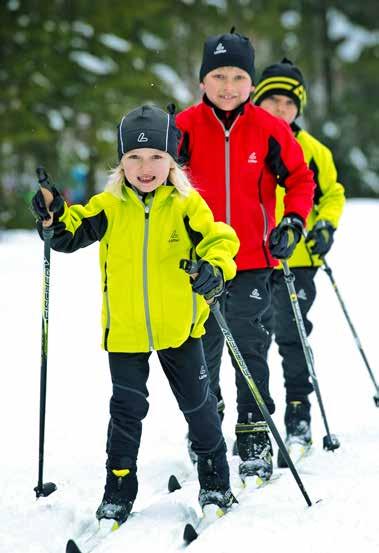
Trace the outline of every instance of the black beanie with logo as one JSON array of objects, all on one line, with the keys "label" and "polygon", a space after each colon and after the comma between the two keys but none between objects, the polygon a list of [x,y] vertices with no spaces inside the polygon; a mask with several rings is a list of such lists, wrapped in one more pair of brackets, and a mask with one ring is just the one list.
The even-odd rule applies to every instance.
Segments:
[{"label": "black beanie with logo", "polygon": [[275,94],[288,96],[296,103],[298,110],[298,114],[302,113],[303,109],[306,104],[307,97],[304,78],[299,68],[292,63],[289,59],[283,58],[280,63],[273,64],[265,68],[257,85],[254,94],[254,102],[257,106],[265,99]]},{"label": "black beanie with logo", "polygon": [[142,148],[152,148],[169,153],[177,162],[180,132],[176,126],[174,117],[175,107],[171,104],[166,112],[156,106],[148,105],[144,105],[131,111],[126,115],[122,117],[121,121],[117,128],[118,150],[119,160],[130,150]]},{"label": "black beanie with logo", "polygon": [[229,66],[237,67],[247,72],[253,83],[254,79],[254,49],[248,37],[243,36],[238,33],[234,33],[234,27],[231,32],[221,35],[211,36],[207,38],[204,45],[202,62],[199,77],[201,83],[208,72],[220,67]]}]

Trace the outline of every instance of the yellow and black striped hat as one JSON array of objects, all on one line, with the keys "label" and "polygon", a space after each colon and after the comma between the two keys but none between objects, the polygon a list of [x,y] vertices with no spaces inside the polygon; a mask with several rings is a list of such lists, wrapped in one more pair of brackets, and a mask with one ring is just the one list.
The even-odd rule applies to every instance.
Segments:
[{"label": "yellow and black striped hat", "polygon": [[254,95],[254,102],[257,106],[266,98],[275,94],[288,96],[295,101],[298,109],[298,114],[302,113],[304,106],[306,105],[307,97],[304,78],[300,70],[287,58],[283,58],[280,63],[274,64],[269,66],[263,71],[260,79],[256,87]]}]

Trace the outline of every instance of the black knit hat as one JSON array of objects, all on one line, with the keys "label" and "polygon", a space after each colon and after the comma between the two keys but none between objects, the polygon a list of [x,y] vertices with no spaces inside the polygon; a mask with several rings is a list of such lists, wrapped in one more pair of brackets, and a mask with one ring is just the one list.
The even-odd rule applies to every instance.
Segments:
[{"label": "black knit hat", "polygon": [[151,148],[163,151],[168,153],[177,161],[180,132],[176,127],[174,118],[175,106],[171,104],[166,112],[156,106],[144,105],[133,110],[126,115],[122,117],[121,121],[117,128],[118,148],[119,161],[126,152],[134,149],[145,148]]},{"label": "black knit hat", "polygon": [[234,32],[234,28],[232,28],[230,33],[208,37],[204,45],[202,62],[199,75],[201,83],[208,72],[217,68],[225,66],[232,66],[237,67],[247,72],[253,83],[254,77],[254,49],[248,37],[246,37]]},{"label": "black knit hat", "polygon": [[286,95],[295,101],[298,109],[298,114],[302,112],[306,102],[307,97],[304,78],[299,68],[294,65],[289,59],[283,58],[280,63],[274,64],[269,66],[263,71],[260,79],[256,87],[254,95],[254,101],[258,106],[264,99],[276,94],[281,95]]}]

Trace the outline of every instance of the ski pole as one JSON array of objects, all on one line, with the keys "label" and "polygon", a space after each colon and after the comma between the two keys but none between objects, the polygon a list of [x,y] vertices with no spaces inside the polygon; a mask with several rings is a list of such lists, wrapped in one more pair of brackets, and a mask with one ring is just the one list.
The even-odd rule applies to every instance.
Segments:
[{"label": "ski pole", "polygon": [[308,341],[303,319],[296,291],[294,284],[295,278],[294,274],[290,271],[287,260],[282,260],[282,264],[284,273],[284,277],[287,287],[293,311],[307,366],[317,398],[327,435],[323,439],[323,446],[324,450],[333,451],[341,446],[338,439],[335,435],[331,434],[329,428],[323,403],[317,377],[314,369],[313,354]]},{"label": "ski pole", "polygon": [[[245,362],[222,314],[220,308],[218,301],[214,300],[209,306],[224,336],[228,346],[261,412],[275,439],[282,454],[286,461],[303,496],[308,506],[313,505],[306,491],[304,486],[280,435],[270,414]],[[184,269],[188,274],[193,275],[197,272],[197,262],[190,260],[182,259],[180,262],[180,268]]]},{"label": "ski pole", "polygon": [[373,372],[369,364],[359,338],[347,311],[345,304],[341,296],[335,280],[333,274],[332,269],[326,261],[324,257],[321,257],[323,264],[322,268],[328,276],[330,280],[335,292],[344,314],[352,333],[357,346],[360,352],[375,388],[375,394],[373,397],[376,406],[379,407],[379,388],[374,376]]},{"label": "ski pole", "polygon": [[[38,483],[34,490],[38,499],[40,496],[46,497],[55,491],[57,488],[53,482],[43,483],[44,450],[45,432],[46,398],[47,365],[48,345],[49,298],[50,280],[50,263],[51,239],[54,232],[50,227],[43,227],[42,231],[44,242],[43,286],[42,301],[42,323],[41,346],[41,362],[40,385],[40,406],[39,429],[39,452],[38,475]],[[53,196],[47,173],[41,166],[36,171],[40,188],[47,206],[51,203]]]}]

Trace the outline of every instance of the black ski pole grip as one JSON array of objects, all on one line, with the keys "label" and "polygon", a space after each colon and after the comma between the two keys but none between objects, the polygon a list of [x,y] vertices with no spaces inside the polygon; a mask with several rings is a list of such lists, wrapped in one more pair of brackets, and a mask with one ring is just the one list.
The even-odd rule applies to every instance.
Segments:
[{"label": "black ski pole grip", "polygon": [[192,260],[186,259],[181,259],[179,265],[179,267],[189,274],[193,274],[198,272],[197,262]]},{"label": "black ski pole grip", "polygon": [[48,175],[47,173],[43,167],[37,167],[36,169],[37,179],[38,177],[38,182],[41,188],[44,188],[52,192],[52,188],[50,184]]}]

